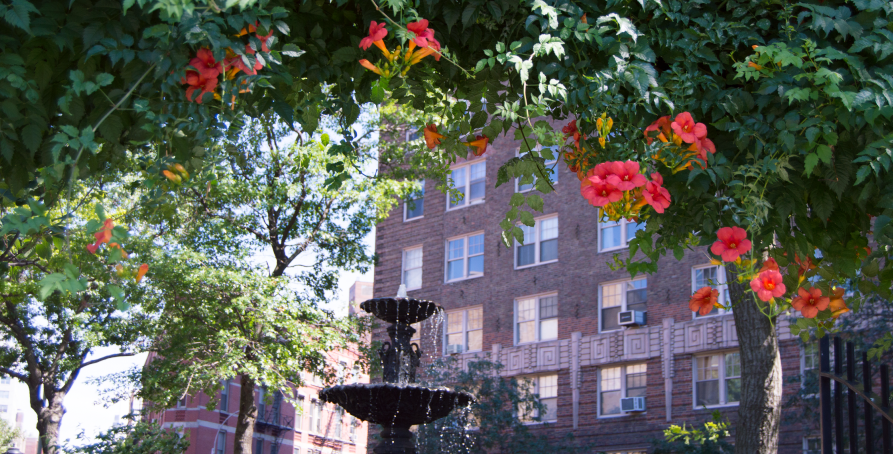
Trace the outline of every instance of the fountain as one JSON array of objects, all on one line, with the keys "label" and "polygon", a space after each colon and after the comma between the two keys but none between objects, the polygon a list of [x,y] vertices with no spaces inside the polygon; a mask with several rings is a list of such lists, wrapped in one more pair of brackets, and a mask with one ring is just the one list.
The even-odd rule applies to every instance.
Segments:
[{"label": "fountain", "polygon": [[381,442],[372,450],[376,454],[417,454],[410,426],[429,423],[447,416],[454,409],[468,406],[475,401],[470,393],[454,391],[444,387],[427,387],[416,384],[416,378],[422,352],[417,344],[409,342],[416,330],[410,325],[427,319],[438,313],[442,313],[443,309],[432,302],[406,297],[403,285],[396,298],[377,298],[363,302],[359,307],[391,325],[386,329],[391,340],[383,344],[378,353],[383,365],[383,383],[339,385],[321,390],[319,394],[321,400],[339,405],[356,418],[381,425]]}]

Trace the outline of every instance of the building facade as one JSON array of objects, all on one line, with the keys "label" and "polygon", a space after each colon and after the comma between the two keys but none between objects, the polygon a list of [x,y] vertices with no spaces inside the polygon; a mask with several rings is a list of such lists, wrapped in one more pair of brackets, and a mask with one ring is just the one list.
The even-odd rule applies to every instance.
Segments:
[{"label": "building facade", "polygon": [[[259,409],[252,447],[252,454],[366,454],[368,424],[361,421],[342,411],[336,406],[319,401],[318,393],[325,385],[322,380],[311,374],[305,374],[302,378],[305,385],[294,389],[291,398],[298,403],[297,407],[278,393],[270,394],[260,387],[255,390],[255,403]],[[165,428],[182,433],[189,438],[190,445],[185,454],[230,454],[234,452],[236,422],[239,409],[240,381],[238,376],[223,383],[216,408],[208,408],[210,397],[202,393],[181,399],[175,408],[155,410],[148,404],[143,418],[160,424]],[[368,376],[360,373],[353,367],[358,353],[351,351],[338,351],[329,353],[332,365],[339,371],[339,381],[346,383],[368,382]]]},{"label": "building facade", "polygon": [[[518,153],[521,144],[510,133],[491,144],[484,156],[460,162],[452,166],[452,179],[464,197],[456,202],[436,189],[436,181],[423,182],[424,190],[398,205],[376,229],[375,296],[394,296],[402,283],[411,297],[435,301],[447,310],[441,327],[421,326],[422,350],[437,355],[457,355],[464,362],[485,358],[503,363],[503,374],[531,378],[549,411],[544,417],[552,434],[572,432],[579,441],[596,446],[596,452],[637,454],[647,452],[650,439],[663,437],[662,431],[671,424],[706,422],[717,409],[735,426],[742,371],[733,315],[719,309],[704,317],[691,312],[687,305],[693,291],[705,285],[714,285],[725,299],[723,267],[711,265],[706,247],[686,253],[682,260],[662,258],[657,273],[630,279],[629,272],[608,267],[615,253],[627,257],[627,243],[642,226],[623,220],[617,223],[599,222],[599,212],[581,197],[579,180],[560,160],[548,163],[556,180],[554,193],[542,195],[546,205],[533,228],[525,227],[525,242],[508,249],[502,243],[499,222],[510,207],[511,195],[534,190],[515,181],[495,187],[498,166]],[[800,390],[800,374],[818,366],[814,347],[804,349],[783,320],[779,323],[785,399]],[[780,453],[809,453],[816,440],[785,409]],[[620,325],[618,314],[628,311],[644,312],[644,319],[638,326]]]},{"label": "building facade", "polygon": [[37,435],[34,424],[36,415],[26,422],[26,414],[34,415],[29,405],[29,392],[27,386],[19,381],[7,376],[0,376],[0,419],[5,420],[10,427],[19,429],[22,436],[14,441],[12,445],[20,450],[25,454],[37,454]]}]

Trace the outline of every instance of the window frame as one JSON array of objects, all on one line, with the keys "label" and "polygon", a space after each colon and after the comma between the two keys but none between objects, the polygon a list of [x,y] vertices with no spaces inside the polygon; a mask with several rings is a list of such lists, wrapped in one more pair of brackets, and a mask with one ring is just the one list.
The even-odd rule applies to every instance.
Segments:
[{"label": "window frame", "polygon": [[[696,283],[696,279],[697,271],[710,268],[717,268],[717,279],[716,286],[711,286],[719,291],[718,303],[725,306],[727,302],[726,298],[728,290],[728,285],[726,271],[724,265],[707,264],[697,265],[691,268],[692,296],[699,288]],[[698,312],[692,310],[692,319],[701,319],[723,315],[732,313],[732,309],[722,309],[716,308],[717,313],[710,313],[701,317]]]},{"label": "window frame", "polygon": [[[217,432],[215,443],[215,447],[214,452],[217,454],[224,454],[226,451],[226,435],[227,435],[226,431],[221,430]],[[222,440],[222,446],[220,445]]]},{"label": "window frame", "polygon": [[[735,353],[739,354],[739,368],[740,366],[740,350],[727,350],[723,351],[715,351],[708,354],[696,355],[692,355],[692,404],[694,410],[699,410],[729,407],[735,407],[740,405],[740,400],[735,402],[728,402],[727,387],[726,383],[728,379],[726,375],[726,356]],[[719,393],[720,403],[711,405],[697,406],[697,386],[698,382],[697,359],[710,356],[718,356],[720,359],[718,367],[719,369]],[[741,379],[741,374],[736,377],[731,377]]]},{"label": "window frame", "polygon": [[[418,198],[406,199],[403,200],[403,222],[409,222],[425,218],[424,217],[424,209],[425,187],[425,180],[421,180],[420,183],[421,188],[420,193],[417,193],[419,197]],[[409,210],[408,206],[410,201],[415,201],[415,203],[421,203],[422,209],[422,214],[411,218],[407,218]]]},{"label": "window frame", "polygon": [[[556,316],[542,319],[540,312],[540,300],[549,297],[556,297],[556,306],[558,306],[558,291],[552,291],[538,294],[515,298],[513,302],[513,336],[514,346],[525,345],[529,345],[544,342],[551,342],[559,339],[558,330],[556,325],[556,338],[543,340],[541,330],[541,321],[546,320],[555,319],[557,323],[560,323],[560,318],[556,311]],[[535,317],[533,321],[536,327],[536,340],[527,342],[520,342],[519,313],[519,301],[529,299],[535,300]]]},{"label": "window frame", "polygon": [[[478,231],[463,235],[447,238],[444,245],[445,250],[444,261],[444,283],[451,283],[483,277],[486,273],[482,270],[481,274],[473,276],[469,276],[469,263],[470,257],[468,252],[469,248],[469,240],[471,237],[484,236],[484,230]],[[449,263],[455,260],[450,260],[449,253],[449,246],[451,241],[455,241],[460,239],[464,239],[462,262],[463,260],[463,277],[454,279],[449,279]],[[480,253],[473,256],[475,257],[480,256],[485,258],[485,250]],[[484,243],[482,238],[482,245]]]},{"label": "window frame", "polygon": [[229,395],[230,379],[222,380],[222,385],[220,395],[219,403],[218,405],[219,411],[229,413]]},{"label": "window frame", "polygon": [[[452,211],[461,209],[478,204],[484,203],[486,199],[486,158],[481,158],[468,161],[450,167],[450,178],[453,171],[462,168],[466,168],[465,175],[464,192],[465,196],[462,203],[452,207],[451,206],[452,199],[448,190],[446,194],[446,211]],[[484,163],[484,196],[478,199],[471,200],[470,196],[471,186],[471,166]],[[456,183],[458,188],[458,182],[453,182]]]},{"label": "window frame", "polygon": [[301,394],[298,394],[295,400],[295,424],[294,430],[302,432],[304,431],[303,426],[303,420],[305,416],[304,410],[305,406],[304,402],[305,400],[305,396]]},{"label": "window frame", "polygon": [[[538,414],[519,416],[525,425],[546,424],[558,423],[558,398],[559,394],[558,379],[558,373],[557,373],[522,376],[518,378],[530,380],[532,383],[534,388],[532,393],[536,395],[538,400],[542,404],[543,399],[555,399],[555,418],[550,420],[540,419],[542,420],[537,421],[532,418],[538,418]],[[548,397],[544,398],[540,396],[540,380],[546,377],[555,377],[555,395],[552,397]]]},{"label": "window frame", "polygon": [[[559,158],[561,154],[559,150],[552,147],[548,147],[553,149],[554,159],[544,163],[546,169],[549,170],[551,165],[555,172],[548,172],[554,175],[553,185],[558,185],[558,179],[559,170],[558,166]],[[514,178],[514,193],[527,193],[536,189],[536,180],[537,178],[534,174],[534,180],[529,189],[521,190],[520,178]],[[537,144],[532,151],[540,152],[543,148],[542,144]],[[520,157],[520,147],[516,151],[516,157]]]},{"label": "window frame", "polygon": [[[449,356],[448,349],[449,345],[448,340],[449,335],[458,333],[460,332],[448,332],[448,318],[451,313],[462,313],[462,327],[461,332],[463,339],[463,349],[462,354],[466,353],[479,352],[483,352],[483,322],[480,329],[468,330],[468,320],[469,322],[468,312],[472,310],[480,310],[482,320],[483,318],[483,305],[476,305],[454,310],[446,311],[443,320],[444,325],[442,332],[442,356]],[[480,331],[482,336],[481,345],[481,349],[473,350],[468,350],[468,335],[470,331]]]},{"label": "window frame", "polygon": [[[418,270],[420,275],[419,280],[419,287],[406,287],[406,291],[421,289],[423,285],[423,280],[424,252],[423,245],[416,245],[408,247],[402,249],[401,270],[401,284],[406,285],[406,271]],[[407,252],[414,251],[419,249],[421,256],[420,265],[416,268],[406,269],[407,260]]]},{"label": "window frame", "polygon": [[[597,248],[599,253],[622,250],[628,248],[630,239],[627,238],[627,225],[630,223],[624,217],[617,221],[602,221],[602,212],[599,210],[599,218],[597,222],[598,226],[597,239]],[[611,228],[616,225],[606,226],[604,224],[611,223],[620,226],[621,236],[621,245],[608,248],[602,248],[602,233],[605,228]]]},{"label": "window frame", "polygon": [[[560,237],[560,223],[558,223],[558,213],[553,213],[539,217],[534,218],[535,223],[533,227],[534,231],[534,243],[521,244],[515,238],[513,250],[513,270],[519,270],[558,262],[560,257],[557,248],[557,242]],[[543,240],[541,238],[541,222],[552,219],[556,220],[558,232],[555,237],[544,241],[556,240],[556,258],[548,261],[541,261],[541,244]],[[534,247],[534,263],[518,266],[518,257],[519,251],[522,246],[527,246],[532,244]],[[518,224],[519,228],[523,224]]]},{"label": "window frame", "polygon": [[[618,280],[600,283],[598,287],[598,325],[599,333],[615,332],[624,330],[625,326],[622,326],[617,329],[612,329],[608,330],[604,329],[603,304],[603,290],[604,286],[610,285],[631,283],[636,281],[645,280],[646,299],[645,300],[647,308],[647,293],[648,288],[647,276],[635,279],[628,279]],[[627,297],[629,290],[622,291],[621,312],[628,311],[628,301]],[[647,310],[645,311],[647,315]]]},{"label": "window frame", "polygon": [[[803,454],[821,454],[821,437],[802,437],[802,450]],[[809,444],[810,440],[816,440],[819,442],[818,451],[810,449]]]},{"label": "window frame", "polygon": [[[602,382],[603,384],[602,374],[605,369],[621,368],[620,381],[621,386],[620,391],[621,399],[628,397],[627,382],[627,368],[630,366],[645,366],[646,390],[648,386],[647,380],[648,374],[648,366],[647,362],[636,362],[634,363],[614,364],[614,365],[598,367],[597,372],[596,408],[597,412],[597,419],[606,419],[626,417],[646,413],[648,408],[646,399],[645,412],[624,412],[621,407],[620,414],[614,414],[604,415],[601,413],[602,409]],[[617,390],[612,390],[606,392],[619,391]]]}]

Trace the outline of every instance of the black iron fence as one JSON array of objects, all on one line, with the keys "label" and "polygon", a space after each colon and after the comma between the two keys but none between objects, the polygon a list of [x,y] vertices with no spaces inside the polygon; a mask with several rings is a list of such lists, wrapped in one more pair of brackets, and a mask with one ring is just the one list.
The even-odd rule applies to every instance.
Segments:
[{"label": "black iron fence", "polygon": [[[822,453],[876,454],[876,444],[882,445],[882,454],[893,454],[893,442],[890,437],[893,430],[893,416],[890,405],[889,367],[885,364],[880,365],[880,394],[873,392],[873,365],[869,360],[866,352],[862,353],[861,384],[857,379],[856,357],[854,345],[850,342],[846,342],[846,358],[844,358],[843,341],[839,338],[834,338],[833,361],[833,371],[829,336],[825,336],[820,341],[820,370],[819,374],[820,386]],[[880,420],[881,440],[877,440],[875,431],[878,418]],[[862,420],[859,422],[859,405],[862,410]],[[845,406],[843,396],[845,388],[847,396]],[[844,425],[844,414],[848,421]],[[877,411],[879,418],[874,417]],[[832,395],[832,380],[834,383]],[[846,373],[844,377],[844,364]]]}]

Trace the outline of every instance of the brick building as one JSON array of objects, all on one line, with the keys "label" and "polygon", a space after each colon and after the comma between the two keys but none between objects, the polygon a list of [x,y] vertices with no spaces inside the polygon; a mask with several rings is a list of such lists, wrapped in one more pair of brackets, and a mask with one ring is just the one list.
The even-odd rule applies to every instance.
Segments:
[{"label": "brick building", "polygon": [[[367,434],[368,425],[343,412],[336,406],[318,401],[318,392],[325,386],[320,379],[307,373],[303,378],[305,385],[293,390],[293,397],[301,404],[298,409],[277,393],[265,396],[265,391],[259,388],[255,392],[255,401],[258,408],[258,417],[254,435],[252,454],[366,454]],[[173,408],[154,410],[148,404],[143,414],[145,419],[159,423],[165,428],[187,434],[191,443],[185,454],[230,454],[234,452],[235,429],[239,406],[240,384],[239,376],[226,381],[223,391],[217,396],[220,403],[214,408],[208,408],[210,397],[202,393],[184,398]],[[340,371],[341,380],[346,383],[368,382],[368,376],[355,372],[354,365],[358,354],[353,351],[336,351],[329,354],[331,361]],[[153,359],[151,353],[146,363]]]},{"label": "brick building", "polygon": [[[452,168],[452,177],[465,196],[457,204],[435,188],[436,181],[424,182],[424,192],[398,205],[376,229],[376,251],[380,260],[375,269],[374,284],[376,297],[394,296],[402,282],[411,297],[432,300],[447,310],[442,328],[422,327],[423,351],[459,355],[463,361],[484,357],[504,363],[504,374],[531,377],[549,411],[546,417],[554,434],[572,431],[575,437],[609,453],[643,454],[669,424],[701,423],[717,409],[735,425],[741,373],[733,315],[719,310],[702,317],[688,310],[688,299],[695,289],[707,284],[723,287],[724,269],[710,265],[706,248],[688,252],[682,260],[662,258],[657,274],[630,279],[627,271],[612,271],[607,264],[615,253],[626,255],[626,243],[640,226],[625,222],[599,223],[599,212],[580,196],[579,181],[560,160],[552,171],[556,178],[555,192],[544,195],[545,212],[536,215],[536,227],[525,229],[525,244],[508,249],[502,245],[500,225],[512,194],[532,189],[514,182],[495,188],[498,166],[518,153],[520,144],[511,133],[496,140],[484,156],[457,163]],[[818,366],[814,347],[804,351],[783,320],[779,323],[785,399],[799,390],[801,372]],[[811,453],[816,444],[785,409],[780,453]],[[622,311],[645,311],[645,322],[638,326],[620,326],[617,316]],[[622,411],[621,401],[627,405],[644,404],[644,411]]]}]

